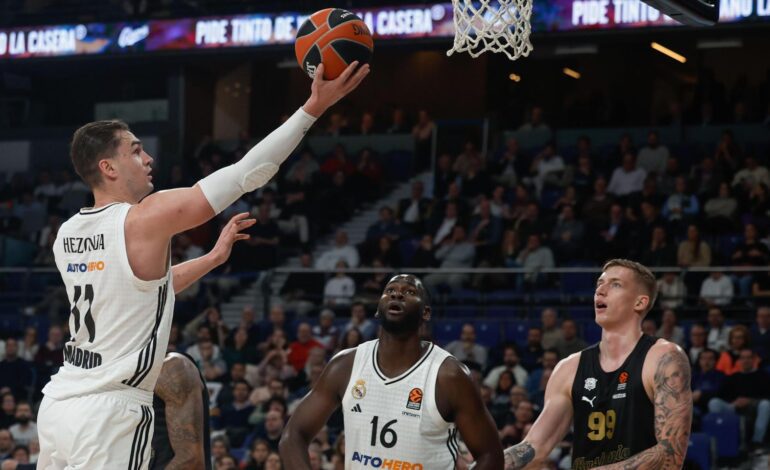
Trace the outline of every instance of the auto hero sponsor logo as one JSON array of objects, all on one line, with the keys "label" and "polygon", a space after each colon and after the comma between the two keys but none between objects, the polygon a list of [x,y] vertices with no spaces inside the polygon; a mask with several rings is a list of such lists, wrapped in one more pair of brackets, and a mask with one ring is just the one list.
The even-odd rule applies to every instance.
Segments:
[{"label": "auto hero sponsor logo", "polygon": [[395,470],[424,470],[424,467],[422,463],[409,462],[400,460],[376,456],[372,456],[354,452],[352,458],[352,462],[360,462],[362,466],[380,469]]},{"label": "auto hero sponsor logo", "polygon": [[102,261],[93,261],[85,263],[68,263],[67,272],[79,272],[83,273],[86,272],[103,271],[105,268],[105,263]]}]

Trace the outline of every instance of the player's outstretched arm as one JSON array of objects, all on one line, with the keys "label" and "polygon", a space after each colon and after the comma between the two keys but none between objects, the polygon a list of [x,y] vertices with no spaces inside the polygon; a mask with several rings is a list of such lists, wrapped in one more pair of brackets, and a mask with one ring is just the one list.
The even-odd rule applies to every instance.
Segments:
[{"label": "player's outstretched arm", "polygon": [[651,374],[654,400],[656,445],[621,462],[596,468],[604,470],[661,470],[681,469],[688,448],[692,417],[691,367],[688,358],[679,346],[665,341],[660,341],[653,346],[648,354],[648,359],[654,365],[649,372],[646,363],[643,375]]},{"label": "player's outstretched arm", "polygon": [[534,461],[546,458],[557,444],[563,439],[572,424],[573,410],[571,396],[571,388],[578,366],[580,354],[576,353],[561,361],[556,367],[548,382],[545,393],[543,410],[531,428],[525,439],[520,443],[504,450],[505,470],[517,470],[525,468]]},{"label": "player's outstretched arm", "polygon": [[351,349],[343,351],[330,360],[316,383],[315,387],[304,397],[292,415],[285,427],[279,445],[280,454],[285,468],[296,470],[311,470],[308,451],[309,444],[322,428],[328,419],[341,403],[342,398],[340,394],[349,381],[356,349]]},{"label": "player's outstretched arm", "polygon": [[198,370],[191,361],[179,355],[172,354],[164,360],[161,372],[154,391],[165,403],[165,411],[169,440],[175,456],[167,465],[166,470],[205,468],[203,436],[204,429],[203,406],[200,376]]},{"label": "player's outstretched arm", "polygon": [[437,380],[437,390],[444,393],[448,399],[453,419],[462,438],[475,460],[475,470],[491,469],[498,470],[503,466],[502,446],[493,419],[483,403],[477,388],[463,366],[455,358],[448,358],[441,366]]},{"label": "player's outstretched arm", "polygon": [[244,212],[233,216],[223,229],[213,249],[203,256],[172,266],[174,294],[177,294],[185,289],[212,270],[225,262],[229,258],[233,245],[236,241],[249,239],[250,235],[239,232],[256,224],[256,219],[248,218],[249,212]]},{"label": "player's outstretched arm", "polygon": [[358,63],[354,61],[338,78],[329,81],[322,79],[324,66],[320,65],[312,84],[310,97],[301,108],[283,124],[246,153],[240,161],[221,169],[202,179],[193,187],[160,191],[145,198],[130,211],[127,222],[136,225],[135,230],[142,234],[156,235],[158,239],[167,239],[176,234],[198,226],[222,211],[242,196],[266,184],[277,172],[280,164],[291,154],[318,117],[336,102],[356,88],[369,72],[369,67],[366,63],[356,70]]}]

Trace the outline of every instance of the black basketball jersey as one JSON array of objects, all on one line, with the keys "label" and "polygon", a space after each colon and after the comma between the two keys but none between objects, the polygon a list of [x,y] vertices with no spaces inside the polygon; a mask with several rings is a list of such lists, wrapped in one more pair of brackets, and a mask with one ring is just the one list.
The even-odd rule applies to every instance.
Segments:
[{"label": "black basketball jersey", "polygon": [[[174,457],[174,453],[169,439],[165,411],[165,403],[156,393],[153,398],[153,405],[155,416],[154,432],[152,442],[152,458],[149,467],[150,470],[160,469],[165,469],[168,464]],[[212,470],[211,460],[210,434],[209,396],[204,377],[199,374],[201,381],[201,389],[203,408],[203,441],[205,470]],[[178,353],[190,360],[195,364],[195,362],[189,355],[182,353]]]},{"label": "black basketball jersey", "polygon": [[578,368],[572,388],[572,395],[574,418],[574,439],[572,457],[572,470],[585,470],[622,461],[656,444],[654,421],[654,407],[645,390],[642,378],[642,371],[647,352],[658,339],[644,334],[621,367],[612,372],[604,372],[600,365],[598,343],[582,351]]}]

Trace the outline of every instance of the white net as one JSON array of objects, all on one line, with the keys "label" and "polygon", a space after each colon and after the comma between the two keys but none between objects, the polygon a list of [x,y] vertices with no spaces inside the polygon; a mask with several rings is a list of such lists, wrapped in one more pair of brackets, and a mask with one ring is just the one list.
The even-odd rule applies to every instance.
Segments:
[{"label": "white net", "polygon": [[467,52],[474,58],[487,51],[504,53],[512,60],[527,56],[533,48],[529,38],[531,30],[530,18],[532,11],[532,0],[453,0],[455,35],[453,47],[446,54],[451,55],[455,52]]}]

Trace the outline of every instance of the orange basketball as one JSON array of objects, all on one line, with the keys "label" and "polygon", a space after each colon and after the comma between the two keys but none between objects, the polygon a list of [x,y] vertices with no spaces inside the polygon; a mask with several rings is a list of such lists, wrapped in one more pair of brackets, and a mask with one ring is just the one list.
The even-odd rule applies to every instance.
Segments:
[{"label": "orange basketball", "polygon": [[333,8],[328,8],[312,14],[298,29],[295,45],[295,52],[297,60],[300,66],[310,77],[314,77],[316,67],[322,62],[324,66],[324,79],[330,80],[339,76],[349,64],[357,60],[361,65],[370,61],[373,49],[373,39],[367,26],[358,16],[346,10]]}]

